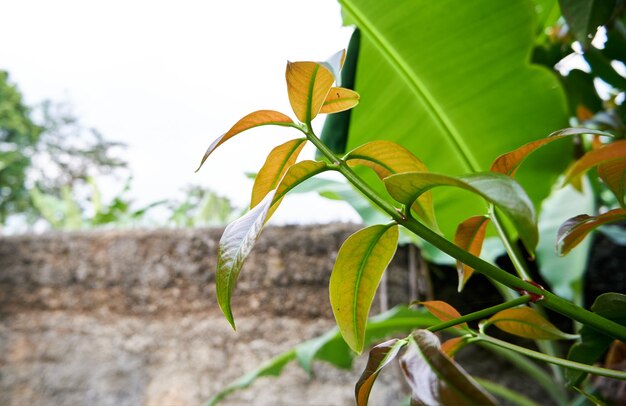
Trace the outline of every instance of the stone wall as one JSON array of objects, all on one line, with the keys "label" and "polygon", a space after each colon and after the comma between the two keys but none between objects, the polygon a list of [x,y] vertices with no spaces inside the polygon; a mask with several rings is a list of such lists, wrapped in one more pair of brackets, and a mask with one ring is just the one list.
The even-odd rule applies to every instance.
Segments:
[{"label": "stone wall", "polygon": [[[327,291],[330,272],[340,244],[357,227],[349,225],[267,228],[258,242],[241,275],[233,300],[237,331],[233,332],[219,311],[214,294],[215,251],[222,230],[111,231],[49,234],[0,238],[0,405],[198,405],[231,381],[293,345],[322,333],[334,325]],[[294,364],[278,379],[262,378],[249,389],[229,396],[223,404],[300,405],[353,405],[353,388],[365,359],[359,359],[354,372],[339,371],[319,362],[314,381]],[[396,303],[408,300],[406,253],[400,249],[389,270],[389,295]],[[399,370],[391,368],[374,388],[371,404],[394,404],[404,397],[397,375]],[[475,362],[473,368],[484,376],[496,376],[524,390],[525,381],[502,371],[502,364]]]}]

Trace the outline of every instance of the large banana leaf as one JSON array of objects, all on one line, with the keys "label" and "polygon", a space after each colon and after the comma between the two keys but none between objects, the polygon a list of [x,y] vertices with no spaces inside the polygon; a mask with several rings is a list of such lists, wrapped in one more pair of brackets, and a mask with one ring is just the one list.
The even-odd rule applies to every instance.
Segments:
[{"label": "large banana leaf", "polygon": [[[361,95],[360,106],[352,111],[346,149],[350,150],[368,141],[383,139],[397,142],[412,151],[434,172],[456,175],[488,169],[491,161],[501,154],[567,125],[566,105],[563,91],[555,75],[544,68],[530,64],[529,60],[537,25],[534,4],[529,0],[496,1],[492,0],[399,0],[391,3],[377,0],[340,0],[348,22],[356,24],[362,35],[356,73],[356,89]],[[536,204],[549,193],[551,182],[566,164],[569,156],[566,144],[561,144],[535,157],[516,175]],[[485,204],[479,200],[450,191],[437,191],[435,202],[438,220],[444,233],[451,238],[457,223],[470,216],[485,213]]]}]

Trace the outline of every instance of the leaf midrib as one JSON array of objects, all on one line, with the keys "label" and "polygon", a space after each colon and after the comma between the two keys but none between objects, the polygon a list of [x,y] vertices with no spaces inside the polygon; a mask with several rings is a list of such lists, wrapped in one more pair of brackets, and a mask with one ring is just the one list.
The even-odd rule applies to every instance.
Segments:
[{"label": "leaf midrib", "polygon": [[351,0],[339,0],[343,7],[354,19],[361,30],[366,32],[369,38],[379,50],[382,53],[387,56],[388,62],[399,72],[401,77],[408,83],[409,87],[419,100],[421,100],[429,114],[443,133],[453,146],[461,160],[465,171],[470,172],[476,172],[480,171],[480,166],[464,141],[461,135],[427,88],[417,75],[412,72],[407,62],[364,15],[357,10]]}]

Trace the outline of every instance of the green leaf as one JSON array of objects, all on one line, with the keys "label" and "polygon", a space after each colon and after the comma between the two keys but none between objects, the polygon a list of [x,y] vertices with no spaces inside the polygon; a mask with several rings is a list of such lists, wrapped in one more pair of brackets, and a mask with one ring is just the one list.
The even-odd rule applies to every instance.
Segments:
[{"label": "green leaf", "polygon": [[[480,255],[485,238],[486,228],[489,222],[489,217],[483,216],[473,216],[460,223],[455,234],[454,241],[456,245],[476,256]],[[458,291],[461,292],[467,281],[473,273],[474,269],[457,260],[456,264],[458,276]]]},{"label": "green leaf", "polygon": [[416,330],[409,341],[407,352],[401,357],[401,367],[406,379],[412,390],[412,399],[416,404],[435,405],[463,405],[467,404],[484,405],[496,405],[497,401],[489,394],[483,390],[477,382],[457,364],[443,353],[440,348],[440,342],[436,335],[426,330]]},{"label": "green leaf", "polygon": [[337,324],[347,344],[357,353],[361,353],[364,345],[364,335],[367,319],[374,295],[384,271],[391,260],[396,250],[398,238],[398,225],[376,225],[360,230],[349,237],[340,248],[330,279],[330,301]]},{"label": "green leaf", "polygon": [[608,223],[626,220],[626,210],[621,208],[612,210],[597,216],[591,216],[584,214],[573,217],[562,224],[558,231],[556,243],[556,250],[559,255],[566,255],[570,250],[578,245],[590,232],[603,225]]},{"label": "green leaf", "polygon": [[[556,76],[545,68],[530,65],[529,59],[535,36],[536,14],[532,2],[519,0],[501,1],[416,0],[395,2],[393,8],[378,0],[342,0],[343,10],[358,26],[362,34],[355,88],[361,96],[360,106],[352,111],[347,149],[381,138],[398,143],[417,155],[432,172],[460,174],[487,170],[493,158],[568,124],[565,97]],[[548,195],[550,186],[567,163],[569,145],[562,144],[545,149],[517,176],[535,204]],[[455,200],[447,190],[435,196],[435,208],[440,228],[448,238],[452,239],[457,223],[471,216],[484,213],[482,202]]]},{"label": "green leaf", "polygon": [[[312,364],[315,359],[326,361],[340,368],[351,369],[354,354],[342,338],[337,328],[333,328],[320,336],[304,342],[289,350],[276,356],[258,368],[244,375],[213,396],[206,405],[213,405],[235,391],[247,388],[258,378],[266,376],[278,376],[286,364],[296,358],[303,369],[310,374],[312,373]],[[376,341],[398,332],[406,332],[412,329],[426,327],[437,323],[436,319],[422,311],[411,310],[404,306],[397,306],[384,313],[371,317],[368,322],[366,330],[366,344]]]},{"label": "green leaf", "polygon": [[[351,166],[362,165],[371,168],[377,175],[382,180],[390,175],[407,172],[428,172],[426,166],[413,154],[405,148],[392,142],[379,140],[371,142],[356,148],[347,154],[344,158],[347,164]],[[411,207],[419,217],[432,229],[438,230],[431,193],[427,192],[419,197],[412,205]]]},{"label": "green leaf", "polygon": [[599,26],[606,24],[611,16],[616,5],[616,0],[559,0],[562,13],[570,28],[578,40],[584,45],[589,44]]},{"label": "green leaf", "polygon": [[356,384],[355,391],[357,406],[367,406],[369,397],[373,385],[381,370],[392,361],[393,361],[399,352],[406,344],[407,340],[392,339],[377,345],[370,351],[368,361],[364,371]]},{"label": "green leaf", "polygon": [[235,325],[230,303],[232,294],[238,277],[245,260],[251,251],[264,226],[272,201],[274,193],[270,192],[259,204],[242,217],[227,226],[220,240],[218,248],[218,257],[216,275],[216,288],[218,304],[231,326],[235,329]]},{"label": "green leaf", "polygon": [[294,127],[295,125],[289,117],[279,112],[268,110],[260,110],[247,115],[241,119],[228,131],[218,138],[209,146],[202,159],[200,164],[196,170],[196,173],[200,169],[212,152],[218,147],[236,135],[246,130],[259,126],[268,125],[289,126]]},{"label": "green leaf", "polygon": [[[606,336],[587,326],[583,326],[580,331],[581,342],[574,344],[569,351],[567,359],[570,360],[590,365],[597,361],[608,348],[613,340],[611,337]],[[597,297],[591,309],[594,313],[626,326],[626,295],[617,293],[605,293]],[[566,369],[565,374],[569,385],[574,386],[579,385],[587,374],[578,370]]]},{"label": "green leaf", "polygon": [[484,326],[493,325],[506,332],[515,335],[527,338],[543,340],[574,339],[579,336],[565,333],[560,330],[541,315],[530,307],[524,306],[525,307],[512,308],[501,311],[490,317]]},{"label": "green leaf", "polygon": [[416,172],[393,175],[384,180],[387,189],[393,198],[404,205],[409,206],[423,193],[437,186],[452,186],[464,189],[479,195],[489,202],[497,206],[511,221],[520,235],[521,239],[529,252],[533,253],[538,240],[538,236],[535,211],[532,203],[520,185],[508,176],[496,173],[481,173],[457,177],[453,177],[437,174]]},{"label": "green leaf", "polygon": [[306,138],[299,138],[287,142],[275,148],[271,151],[264,164],[256,176],[253,188],[250,206],[251,208],[257,205],[269,191],[275,189],[286,172],[295,162],[306,143]]}]

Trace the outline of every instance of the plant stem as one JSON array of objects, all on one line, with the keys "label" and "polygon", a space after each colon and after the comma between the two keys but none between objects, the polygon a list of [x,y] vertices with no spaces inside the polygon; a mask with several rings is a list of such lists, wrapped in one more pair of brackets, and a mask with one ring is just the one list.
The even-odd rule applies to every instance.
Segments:
[{"label": "plant stem", "polygon": [[523,259],[521,253],[502,223],[499,213],[496,211],[495,206],[491,204],[489,207],[489,216],[501,240],[510,259],[520,278],[524,280],[531,280],[527,266],[527,265]]},{"label": "plant stem", "polygon": [[532,400],[518,392],[510,389],[502,385],[497,384],[491,381],[479,378],[473,377],[477,382],[488,391],[493,394],[502,398],[516,405],[521,406],[540,406]]},{"label": "plant stem", "polygon": [[468,341],[473,342],[480,342],[493,345],[513,351],[548,363],[552,363],[557,365],[582,371],[592,374],[620,380],[626,380],[626,372],[592,366],[552,356],[509,343],[483,334],[479,334]]},{"label": "plant stem", "polygon": [[622,341],[626,341],[626,327],[593,313],[513,275],[500,268],[485,261],[460,248],[454,244],[411,217],[406,217],[391,204],[381,197],[368,185],[342,160],[336,157],[333,153],[312,131],[310,127],[302,130],[319,151],[333,163],[334,169],[338,171],[355,187],[375,204],[387,213],[392,219],[412,232],[419,237],[427,241],[445,253],[459,260],[484,275],[513,289],[520,290],[544,296],[541,304],[565,316],[589,326],[601,333]]},{"label": "plant stem", "polygon": [[436,332],[468,321],[471,321],[485,317],[506,309],[528,303],[531,299],[530,295],[525,295],[504,303],[477,311],[458,318],[434,325],[426,329],[432,332]]}]

